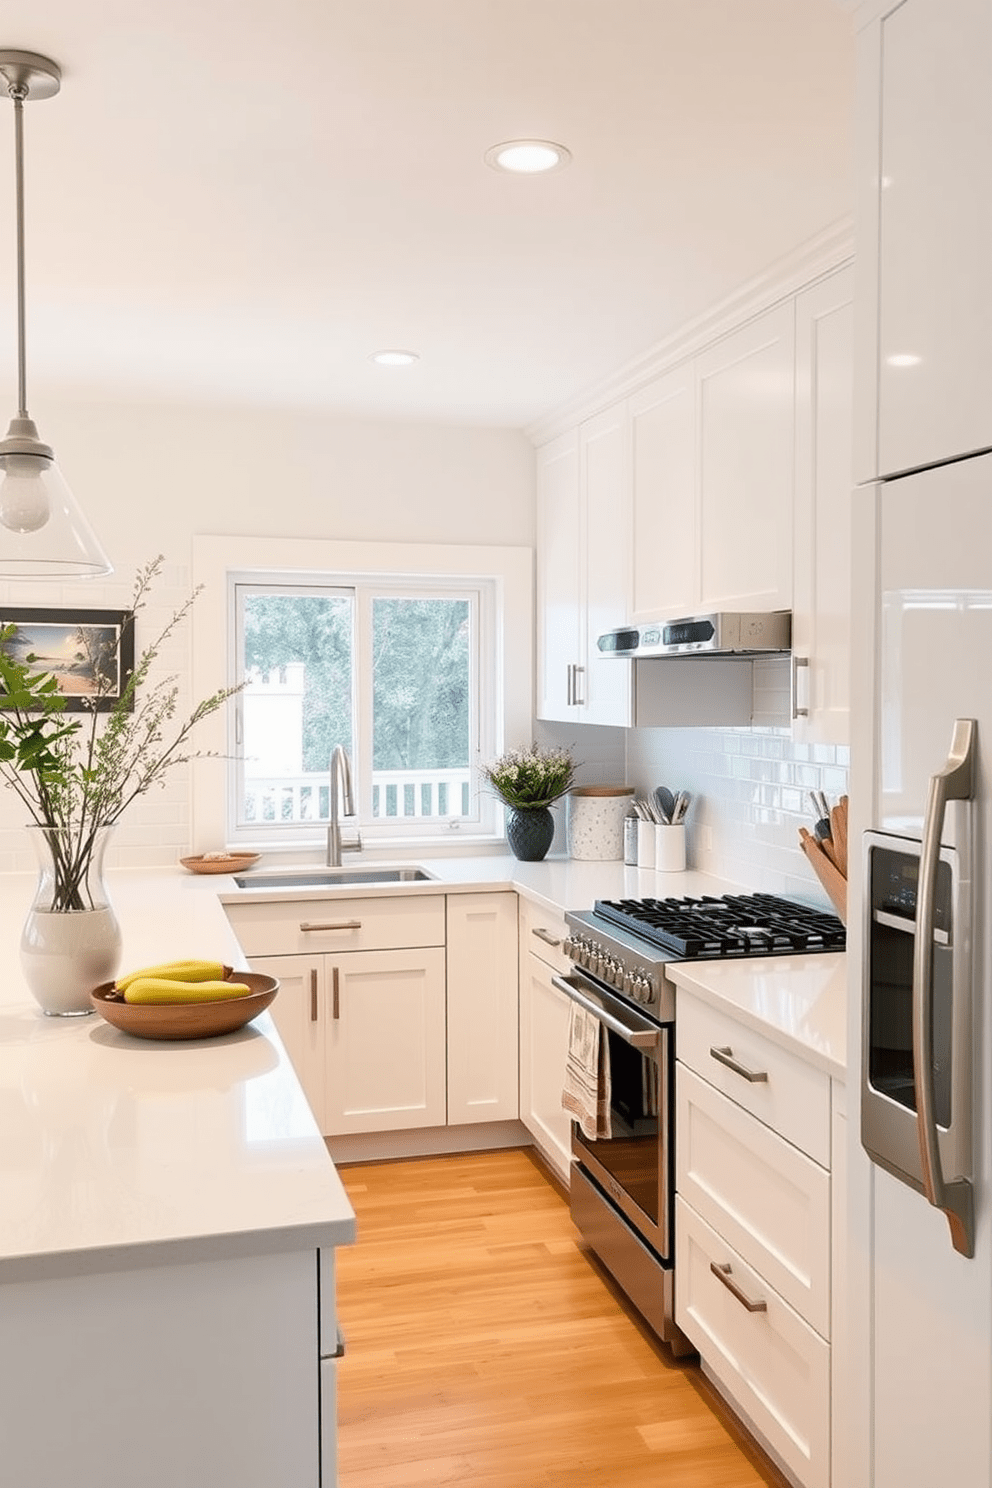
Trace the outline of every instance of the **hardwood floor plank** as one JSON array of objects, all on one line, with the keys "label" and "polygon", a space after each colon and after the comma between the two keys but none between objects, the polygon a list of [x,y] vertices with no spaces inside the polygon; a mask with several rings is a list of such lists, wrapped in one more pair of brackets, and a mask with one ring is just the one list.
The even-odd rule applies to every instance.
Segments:
[{"label": "hardwood floor plank", "polygon": [[340,1168],[358,1218],[358,1243],[337,1253],[339,1313],[349,1348],[338,1368],[339,1488],[447,1488],[660,1488],[787,1488],[714,1396],[693,1362],[674,1361],[578,1241],[565,1201],[529,1152],[512,1150]]}]

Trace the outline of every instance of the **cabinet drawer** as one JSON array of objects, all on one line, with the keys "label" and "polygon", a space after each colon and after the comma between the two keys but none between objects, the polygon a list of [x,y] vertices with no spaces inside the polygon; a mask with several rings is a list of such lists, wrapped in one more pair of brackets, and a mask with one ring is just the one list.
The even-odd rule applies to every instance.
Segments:
[{"label": "cabinet drawer", "polygon": [[225,905],[225,909],[245,956],[332,951],[370,950],[445,945],[445,904],[444,895],[427,895],[385,896],[376,899],[335,897]]},{"label": "cabinet drawer", "polygon": [[679,1063],[676,1078],[676,1189],[825,1339],[830,1337],[830,1174]]},{"label": "cabinet drawer", "polygon": [[[829,1346],[778,1295],[681,1197],[676,1205],[676,1319],[728,1396],[806,1488],[829,1488],[830,1383]],[[728,1287],[729,1281],[750,1301],[763,1304],[762,1310],[750,1311]]]},{"label": "cabinet drawer", "polygon": [[[827,1074],[727,1015],[680,990],[677,995],[676,1048],[679,1060],[826,1168],[830,1167],[830,1081]],[[727,1058],[747,1073],[738,1072],[726,1063]],[[748,1073],[765,1078],[748,1079]]]},{"label": "cabinet drawer", "polygon": [[520,943],[521,951],[531,954],[552,968],[554,972],[560,974],[570,969],[571,964],[563,949],[564,942],[569,933],[563,915],[556,911],[546,909],[523,898],[519,898]]}]

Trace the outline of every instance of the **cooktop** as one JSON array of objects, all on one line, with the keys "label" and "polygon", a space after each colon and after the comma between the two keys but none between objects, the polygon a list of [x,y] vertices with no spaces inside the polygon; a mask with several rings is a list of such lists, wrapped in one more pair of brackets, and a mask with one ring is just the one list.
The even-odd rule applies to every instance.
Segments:
[{"label": "cooktop", "polygon": [[689,898],[596,900],[594,916],[672,954],[679,959],[715,959],[728,957],[800,954],[845,950],[847,931],[836,915],[765,893]]}]

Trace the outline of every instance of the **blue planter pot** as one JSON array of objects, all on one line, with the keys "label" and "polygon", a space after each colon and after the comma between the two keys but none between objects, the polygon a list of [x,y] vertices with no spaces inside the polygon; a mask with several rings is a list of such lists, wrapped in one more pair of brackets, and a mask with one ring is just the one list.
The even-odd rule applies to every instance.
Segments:
[{"label": "blue planter pot", "polygon": [[517,859],[523,861],[540,861],[546,856],[554,837],[555,823],[550,809],[545,807],[527,810],[523,810],[507,807],[506,826],[506,836],[511,850]]}]

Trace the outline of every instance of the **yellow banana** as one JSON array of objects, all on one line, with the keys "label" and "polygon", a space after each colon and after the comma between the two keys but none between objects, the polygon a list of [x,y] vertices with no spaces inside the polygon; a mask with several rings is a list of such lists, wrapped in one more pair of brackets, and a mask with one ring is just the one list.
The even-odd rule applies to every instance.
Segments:
[{"label": "yellow banana", "polygon": [[251,989],[246,983],[216,979],[207,981],[192,982],[158,977],[145,976],[129,982],[123,994],[125,1002],[137,1004],[165,1004],[196,1003],[234,998],[248,995]]},{"label": "yellow banana", "polygon": [[124,992],[130,984],[139,979],[160,978],[187,983],[221,980],[229,969],[217,960],[188,959],[152,966],[134,971],[118,979],[115,984],[115,989],[119,992]]}]

